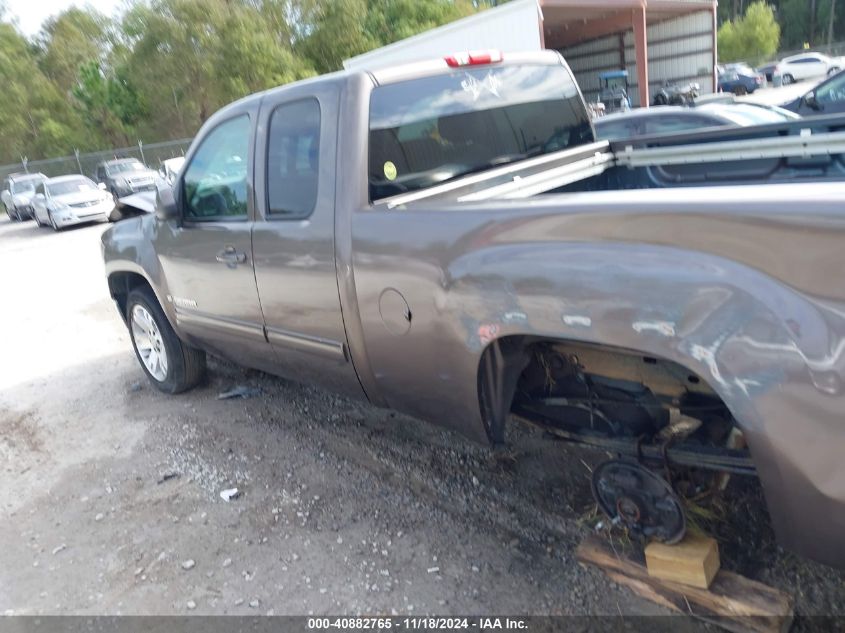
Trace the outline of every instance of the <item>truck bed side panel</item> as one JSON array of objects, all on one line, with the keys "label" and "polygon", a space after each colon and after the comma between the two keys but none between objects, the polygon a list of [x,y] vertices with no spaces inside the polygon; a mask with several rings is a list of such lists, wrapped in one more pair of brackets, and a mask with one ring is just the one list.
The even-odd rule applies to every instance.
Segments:
[{"label": "truck bed side panel", "polygon": [[[814,186],[777,185],[688,189],[680,203],[676,191],[662,190],[556,195],[534,200],[360,211],[352,217],[354,278],[366,349],[379,395],[392,407],[485,439],[477,395],[477,378],[481,353],[496,337],[530,335],[611,345],[673,360],[705,379],[727,404],[744,431],[765,490],[776,529],[784,543],[806,555],[845,566],[845,551],[839,538],[845,529],[845,468],[840,460],[845,432],[845,282],[840,273],[845,265],[845,215],[841,207],[845,186],[831,183]],[[406,333],[396,327],[402,308],[395,295],[405,298],[411,317]]]}]

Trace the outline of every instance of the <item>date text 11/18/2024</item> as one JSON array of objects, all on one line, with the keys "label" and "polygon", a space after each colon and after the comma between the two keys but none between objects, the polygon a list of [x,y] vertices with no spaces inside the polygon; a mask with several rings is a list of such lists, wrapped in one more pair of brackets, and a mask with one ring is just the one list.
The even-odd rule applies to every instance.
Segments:
[{"label": "date text 11/18/2024", "polygon": [[394,629],[421,630],[476,630],[481,631],[504,630],[524,630],[528,628],[526,620],[521,618],[499,617],[477,617],[471,618],[459,617],[322,617],[308,619],[307,626],[308,630],[387,630]]}]

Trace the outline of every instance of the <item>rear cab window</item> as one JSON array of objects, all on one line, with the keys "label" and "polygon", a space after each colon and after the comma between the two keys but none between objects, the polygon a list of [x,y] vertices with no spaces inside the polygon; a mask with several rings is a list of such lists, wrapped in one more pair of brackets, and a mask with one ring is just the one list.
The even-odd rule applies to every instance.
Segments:
[{"label": "rear cab window", "polygon": [[318,186],[321,113],[319,103],[316,99],[310,98],[277,106],[271,115],[267,155],[267,202],[270,215],[285,219],[299,219],[309,216],[316,205]]},{"label": "rear cab window", "polygon": [[525,64],[458,68],[449,73],[397,82],[374,88],[371,96],[369,143],[369,198],[374,201],[398,194],[422,189],[475,172],[594,141],[593,131],[582,99],[570,75],[562,65]]}]

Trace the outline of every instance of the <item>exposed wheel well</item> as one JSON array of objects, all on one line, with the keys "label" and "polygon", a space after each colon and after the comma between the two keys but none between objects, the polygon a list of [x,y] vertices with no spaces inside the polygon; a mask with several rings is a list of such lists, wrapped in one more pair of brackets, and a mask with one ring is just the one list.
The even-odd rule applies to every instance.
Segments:
[{"label": "exposed wheel well", "polygon": [[152,287],[141,274],[126,271],[112,273],[108,278],[108,284],[110,293],[116,304],[121,316],[125,322],[126,315],[127,299],[130,292],[137,287],[142,286]]},{"label": "exposed wheel well", "polygon": [[479,396],[482,415],[491,441],[503,443],[506,421],[514,419],[538,426],[560,438],[639,456],[651,454],[666,458],[666,449],[671,446],[679,464],[751,474],[753,469],[743,438],[728,407],[703,378],[673,361],[623,349],[564,340],[516,336],[497,340],[484,351],[479,368]]}]

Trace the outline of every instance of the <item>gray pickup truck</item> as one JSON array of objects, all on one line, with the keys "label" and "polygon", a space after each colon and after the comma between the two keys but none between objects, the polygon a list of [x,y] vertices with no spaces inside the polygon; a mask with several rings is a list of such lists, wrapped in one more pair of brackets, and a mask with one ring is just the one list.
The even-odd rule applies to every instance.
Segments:
[{"label": "gray pickup truck", "polygon": [[[748,128],[714,129],[683,135],[596,142],[583,99],[566,63],[557,53],[462,55],[387,70],[333,74],[281,87],[234,102],[211,117],[194,140],[177,182],[158,190],[155,214],[120,222],[102,235],[107,281],[144,371],[159,390],[176,394],[201,382],[207,353],[295,380],[313,383],[452,428],[482,442],[503,443],[509,424],[530,423],[559,438],[617,454],[593,472],[595,500],[612,519],[645,536],[674,542],[684,533],[683,496],[700,491],[726,473],[759,476],[780,542],[804,555],[845,567],[845,276],[845,119],[823,118]],[[657,473],[673,472],[672,484]]]}]

